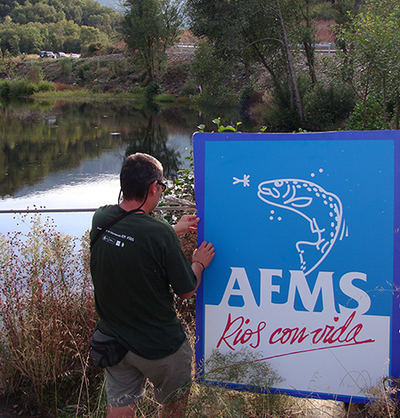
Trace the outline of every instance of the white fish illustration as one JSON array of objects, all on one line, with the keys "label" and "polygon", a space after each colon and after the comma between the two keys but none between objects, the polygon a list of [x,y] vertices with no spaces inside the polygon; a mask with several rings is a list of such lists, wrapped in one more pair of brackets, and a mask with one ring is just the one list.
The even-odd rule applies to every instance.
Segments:
[{"label": "white fish illustration", "polygon": [[297,241],[296,246],[300,260],[300,269],[307,275],[316,269],[327,256],[338,238],[343,239],[344,234],[348,235],[343,216],[343,209],[341,200],[335,194],[328,192],[318,185],[307,180],[297,179],[275,179],[262,182],[258,187],[258,197],[265,202],[273,206],[279,207],[296,213],[308,221],[312,233],[316,235],[316,241]]}]

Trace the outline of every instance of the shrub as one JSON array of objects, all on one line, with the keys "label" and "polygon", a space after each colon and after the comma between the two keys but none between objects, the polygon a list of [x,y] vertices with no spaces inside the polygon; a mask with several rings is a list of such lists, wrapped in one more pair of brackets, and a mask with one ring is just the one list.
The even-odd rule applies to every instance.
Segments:
[{"label": "shrub", "polygon": [[31,65],[33,66],[30,66],[28,74],[28,80],[32,82],[37,84],[44,80],[44,74],[42,69],[40,66],[36,65]]},{"label": "shrub", "polygon": [[185,84],[182,88],[179,94],[182,96],[189,96],[187,97],[193,96],[198,93],[198,88],[194,82],[193,80],[189,80],[189,81],[185,83]]},{"label": "shrub", "polygon": [[239,94],[239,110],[241,119],[245,121],[249,120],[250,115],[249,113],[250,107],[253,102],[255,98],[255,91],[253,86],[251,85],[245,85],[241,90]]},{"label": "shrub", "polygon": [[135,94],[140,95],[144,95],[145,89],[142,87],[138,85],[135,85],[132,90],[132,93]]},{"label": "shrub", "polygon": [[310,130],[328,130],[335,129],[338,123],[348,117],[354,106],[354,96],[352,90],[344,84],[332,83],[328,85],[318,83],[305,93],[303,100],[303,104],[305,121],[305,127]]},{"label": "shrub", "polygon": [[161,88],[159,84],[153,81],[146,86],[145,91],[145,96],[147,101],[150,102],[153,100],[154,96],[155,96],[161,93]]},{"label": "shrub", "polygon": [[290,103],[289,94],[288,88],[282,87],[281,90],[275,89],[273,95],[273,101],[266,113],[265,120],[265,125],[269,127],[271,130],[280,131],[293,131],[298,129],[301,125],[301,121],[295,109],[291,107]]},{"label": "shrub", "polygon": [[359,101],[355,106],[350,116],[349,121],[346,126],[346,129],[351,130],[374,130],[387,129],[382,115],[382,108],[377,98],[373,95],[369,95],[365,103],[365,107],[363,102]]},{"label": "shrub", "polygon": [[73,66],[72,61],[70,58],[62,58],[60,61],[61,70],[63,75],[66,79],[69,79],[72,73]]},{"label": "shrub", "polygon": [[37,92],[37,86],[32,82],[28,81],[25,79],[21,79],[17,80],[13,80],[10,84],[9,98],[18,98],[32,95],[36,90]]},{"label": "shrub", "polygon": [[55,87],[54,83],[46,81],[41,81],[37,86],[37,90],[38,92],[43,91],[55,91],[56,87]]},{"label": "shrub", "polygon": [[94,79],[95,78],[95,74],[91,68],[91,64],[89,63],[81,65],[80,66],[78,70],[78,74],[79,78],[83,81],[89,81]]},{"label": "shrub", "polygon": [[101,52],[103,48],[103,44],[100,42],[94,42],[90,44],[89,45],[87,48],[87,52],[88,56],[90,56],[99,55]]},{"label": "shrub", "polygon": [[200,106],[205,105],[212,104],[217,107],[231,105],[236,102],[235,93],[235,89],[233,83],[232,65],[221,59],[215,52],[210,44],[206,42],[202,42],[199,46],[195,53],[195,57],[191,64],[191,73],[194,83],[200,87],[201,92],[196,101]]},{"label": "shrub", "polygon": [[10,87],[11,82],[8,80],[1,80],[0,83],[0,95],[1,99],[5,100],[9,99]]}]

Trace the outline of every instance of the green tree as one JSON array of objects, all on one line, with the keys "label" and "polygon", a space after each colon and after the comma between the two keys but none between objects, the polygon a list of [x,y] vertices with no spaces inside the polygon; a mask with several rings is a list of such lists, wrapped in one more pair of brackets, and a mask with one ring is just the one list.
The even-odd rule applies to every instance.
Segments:
[{"label": "green tree", "polygon": [[338,38],[348,47],[340,56],[340,66],[342,78],[351,85],[362,107],[363,121],[363,127],[368,128],[368,106],[370,95],[378,103],[384,126],[389,127],[391,123],[398,129],[400,121],[400,89],[398,83],[400,76],[400,51],[399,47],[400,41],[400,6],[397,0],[368,0],[365,5],[362,12],[350,18],[349,22],[343,25],[338,33]]},{"label": "green tree", "polygon": [[225,107],[234,102],[233,92],[234,88],[232,81],[232,66],[227,67],[225,63],[220,57],[216,55],[211,45],[207,42],[202,42],[199,46],[195,53],[195,57],[191,64],[191,72],[195,82],[201,92],[199,101],[208,105],[221,106]]},{"label": "green tree", "polygon": [[125,5],[125,12],[122,24],[122,30],[124,38],[131,52],[138,60],[147,74],[149,81],[157,80],[160,74],[161,68],[166,59],[166,49],[174,43],[178,34],[181,20],[180,17],[180,4],[171,0],[126,0]]},{"label": "green tree", "polygon": [[248,69],[254,64],[260,64],[267,70],[270,75],[276,90],[280,93],[289,86],[290,106],[298,115],[300,120],[304,119],[294,60],[292,46],[299,43],[299,33],[297,29],[302,20],[298,12],[297,2],[292,2],[288,0],[222,0],[218,1],[210,0],[188,0],[187,9],[191,22],[192,29],[197,36],[205,36],[209,39],[219,56],[225,59],[228,66],[231,61],[241,61]]}]

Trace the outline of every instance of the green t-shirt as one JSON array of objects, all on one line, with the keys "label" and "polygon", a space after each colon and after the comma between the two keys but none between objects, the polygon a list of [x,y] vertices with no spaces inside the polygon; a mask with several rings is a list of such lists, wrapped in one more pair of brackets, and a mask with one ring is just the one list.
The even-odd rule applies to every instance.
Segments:
[{"label": "green t-shirt", "polygon": [[[91,252],[91,273],[95,291],[95,305],[100,318],[98,328],[106,334],[114,336],[127,348],[148,359],[159,359],[176,352],[185,339],[185,333],[173,307],[173,293],[182,294],[192,291],[196,284],[196,278],[189,263],[181,250],[180,244],[175,232],[169,225],[143,213],[133,213],[114,224],[98,238]],[[91,238],[95,235],[97,227],[104,227],[124,212],[118,205],[100,207],[93,216]]]}]

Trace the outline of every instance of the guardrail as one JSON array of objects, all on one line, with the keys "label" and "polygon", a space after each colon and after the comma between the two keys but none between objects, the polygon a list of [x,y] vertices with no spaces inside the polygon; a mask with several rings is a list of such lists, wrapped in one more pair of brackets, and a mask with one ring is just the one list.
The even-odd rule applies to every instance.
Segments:
[{"label": "guardrail", "polygon": [[[90,212],[94,212],[99,208],[55,208],[51,209],[43,208],[38,209],[18,209],[0,210],[0,214],[18,214],[51,213],[79,213]],[[158,212],[167,211],[177,211],[194,210],[197,208],[192,205],[188,206],[158,206],[152,211],[160,211]]]},{"label": "guardrail", "polygon": [[[335,53],[337,50],[335,43],[331,42],[329,43],[317,43],[313,45],[315,48],[315,52],[320,53]],[[189,51],[194,50],[198,48],[198,44],[196,43],[185,43],[181,42],[173,45],[170,49],[173,50],[179,49]],[[300,48],[302,48],[302,44],[300,44],[296,45]]]},{"label": "guardrail", "polygon": [[314,44],[315,50],[315,52],[324,53],[336,53],[337,49],[335,43],[317,43],[319,44]]},{"label": "guardrail", "polygon": [[[44,213],[77,213],[90,212],[94,212],[99,208],[53,208],[35,207],[32,209],[14,209],[0,210],[0,214],[21,214]],[[154,209],[154,211],[176,211],[195,210],[196,207],[195,203],[185,199],[178,198],[174,196],[166,196],[163,202]]]}]

